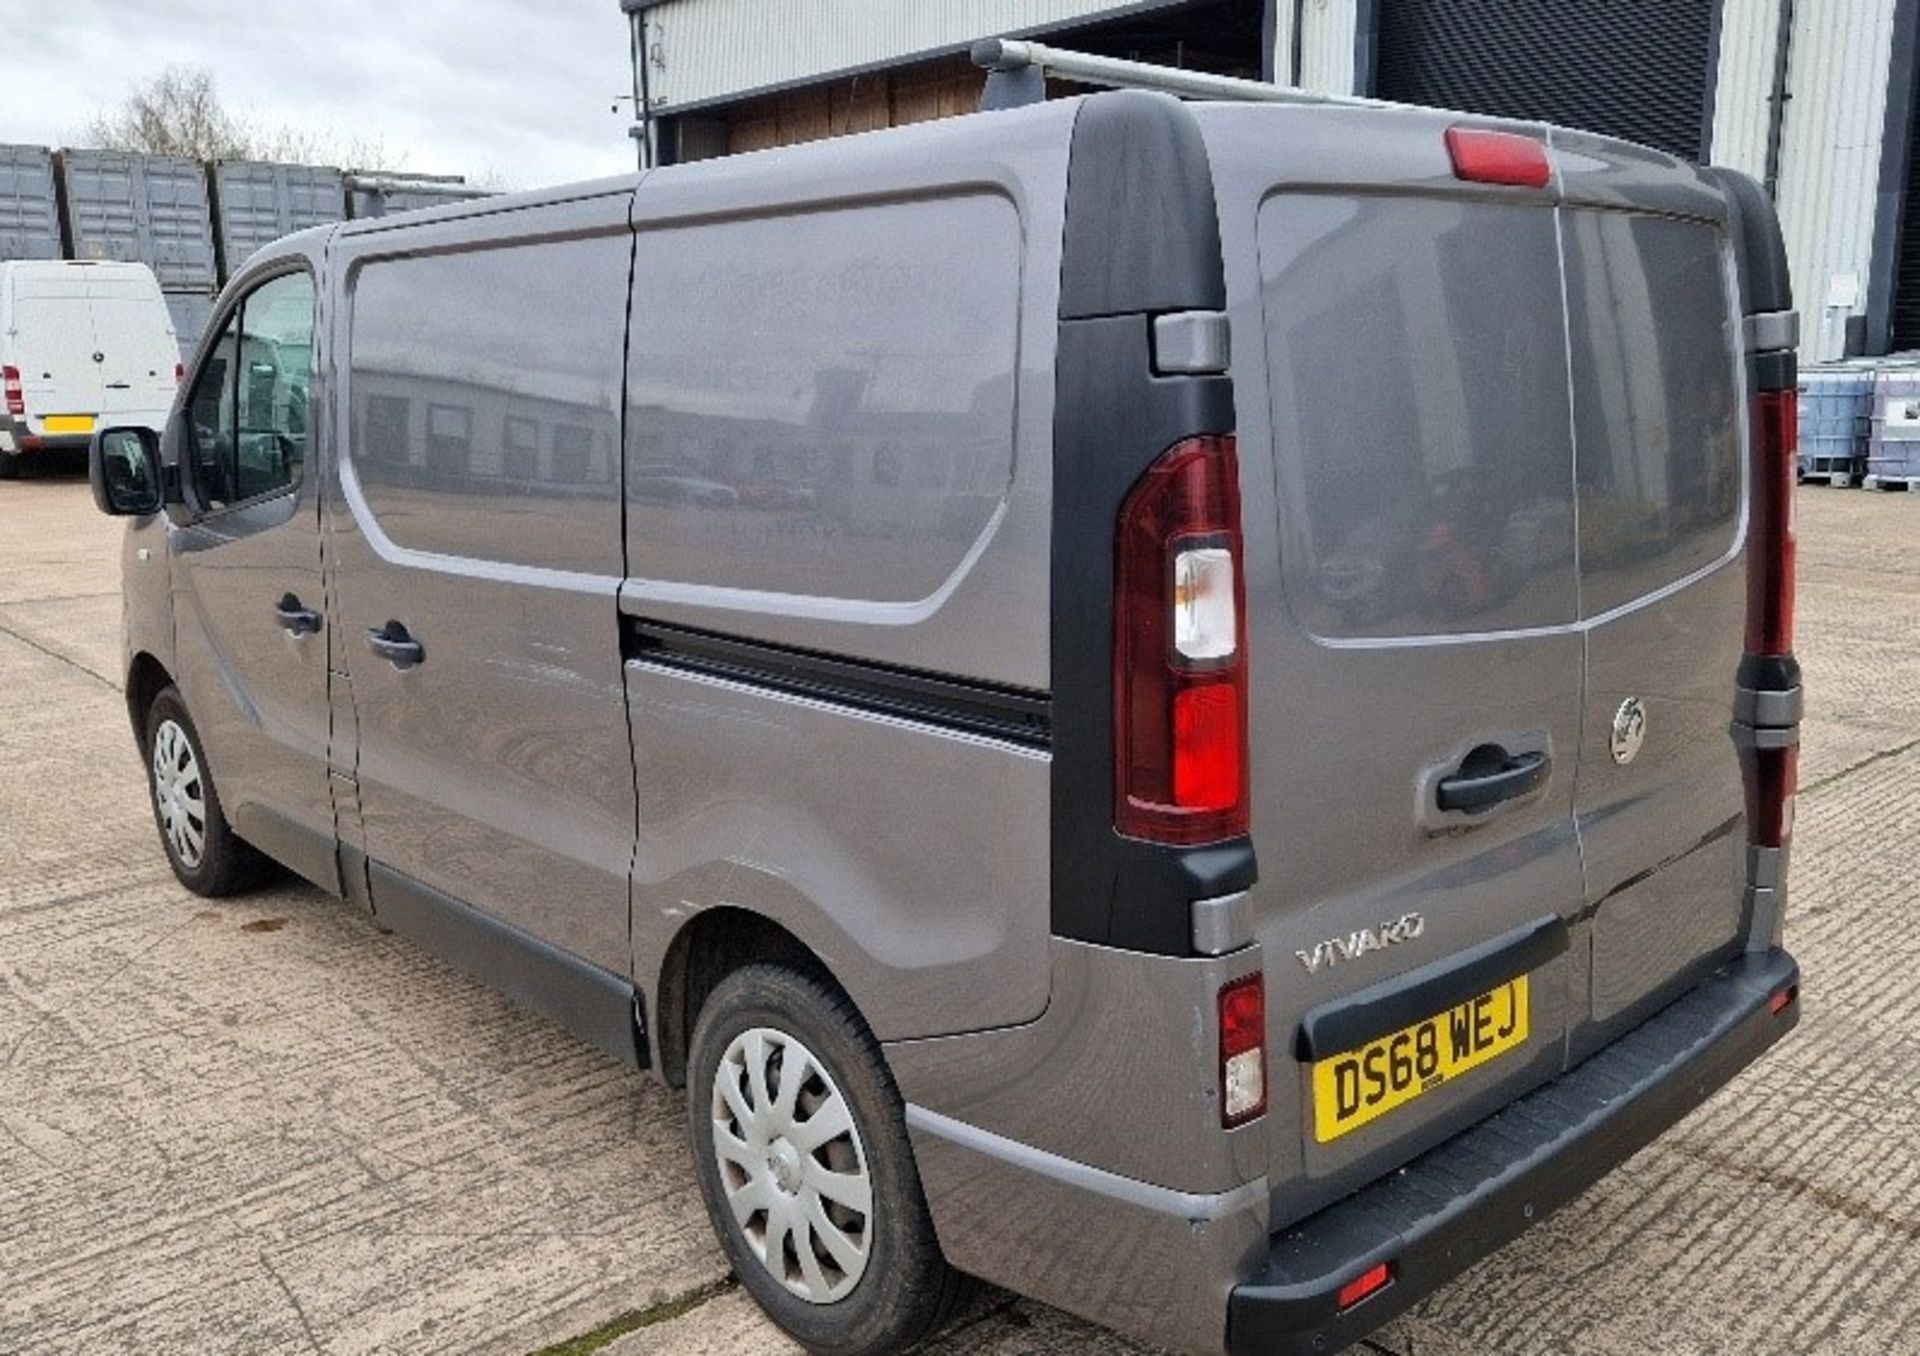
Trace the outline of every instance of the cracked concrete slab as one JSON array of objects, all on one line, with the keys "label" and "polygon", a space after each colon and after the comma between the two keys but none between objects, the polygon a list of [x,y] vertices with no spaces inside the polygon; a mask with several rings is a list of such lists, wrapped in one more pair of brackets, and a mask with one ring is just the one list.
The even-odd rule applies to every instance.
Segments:
[{"label": "cracked concrete slab", "polygon": [[[6,1353],[524,1353],[653,1306],[711,1290],[725,1277],[683,1149],[683,1104],[315,891],[292,883],[216,905],[180,890],[160,858],[114,675],[118,527],[94,515],[84,481],[55,477],[0,484],[0,1345]],[[1800,648],[1810,684],[1789,932],[1806,971],[1805,1018],[1795,1038],[1590,1194],[1377,1335],[1374,1350],[1413,1356],[1477,1353],[1880,1353],[1912,1349],[1920,1311],[1920,947],[1908,924],[1920,820],[1920,496],[1808,491],[1801,496]],[[1112,1353],[1140,1349],[1043,1305],[988,1292],[935,1345],[941,1353]],[[610,1354],[791,1352],[738,1288],[722,1288],[694,1307],[616,1339]]]}]

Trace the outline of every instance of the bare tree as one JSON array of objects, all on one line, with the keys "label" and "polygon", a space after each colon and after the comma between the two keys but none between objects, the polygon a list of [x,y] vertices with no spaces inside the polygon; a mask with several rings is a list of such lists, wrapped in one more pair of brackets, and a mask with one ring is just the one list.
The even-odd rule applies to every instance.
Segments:
[{"label": "bare tree", "polygon": [[201,67],[168,66],[152,78],[132,87],[119,107],[98,113],[82,135],[87,143],[103,149],[177,155],[195,159],[235,159],[335,165],[345,168],[405,169],[409,155],[389,152],[382,138],[340,137],[332,132],[318,133],[288,125],[267,128],[228,111],[222,104],[213,73]]},{"label": "bare tree", "polygon": [[98,114],[87,129],[87,139],[100,148],[186,156],[197,159],[247,158],[253,149],[242,126],[222,107],[212,73],[204,69],[170,66],[151,79],[134,86],[118,109]]}]

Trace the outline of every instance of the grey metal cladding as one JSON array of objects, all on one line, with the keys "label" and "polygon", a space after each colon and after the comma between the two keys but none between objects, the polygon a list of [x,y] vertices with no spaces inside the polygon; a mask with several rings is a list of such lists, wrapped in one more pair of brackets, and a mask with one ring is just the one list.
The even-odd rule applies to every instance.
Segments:
[{"label": "grey metal cladding", "polygon": [[605,235],[374,260],[361,265],[353,282],[349,355],[353,470],[378,526],[402,549],[618,579],[621,573],[618,367],[630,249],[625,235]]},{"label": "grey metal cladding", "polygon": [[[1302,450],[1280,461],[1281,515],[1294,549],[1282,553],[1291,610],[1315,635],[1331,639],[1496,632],[1570,623],[1577,613],[1565,330],[1555,278],[1559,267],[1554,215],[1542,205],[1435,198],[1301,192],[1267,198],[1257,217],[1275,447]],[[1489,286],[1484,270],[1495,262],[1512,286]]]},{"label": "grey metal cladding", "polygon": [[61,258],[61,244],[51,154],[40,146],[0,144],[0,260],[49,260]]},{"label": "grey metal cladding", "polygon": [[217,279],[206,177],[200,163],[180,157],[88,150],[62,151],[60,165],[73,256],[82,259],[111,259],[148,264],[164,289],[211,291]]},{"label": "grey metal cladding", "polygon": [[345,212],[343,175],[334,168],[241,161],[220,161],[213,168],[215,220],[223,276],[229,276],[256,250],[293,231],[342,220]]}]

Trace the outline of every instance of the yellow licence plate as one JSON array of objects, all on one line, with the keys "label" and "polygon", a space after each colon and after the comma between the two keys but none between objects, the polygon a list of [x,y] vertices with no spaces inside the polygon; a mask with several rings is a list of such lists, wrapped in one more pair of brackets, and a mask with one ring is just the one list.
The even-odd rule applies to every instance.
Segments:
[{"label": "yellow licence plate", "polygon": [[43,422],[44,431],[49,434],[92,433],[94,426],[94,417],[90,415],[48,415]]},{"label": "yellow licence plate", "polygon": [[1528,1036],[1528,978],[1523,974],[1484,994],[1358,1048],[1312,1064],[1315,1140],[1325,1144],[1398,1108],[1442,1084],[1523,1044]]}]

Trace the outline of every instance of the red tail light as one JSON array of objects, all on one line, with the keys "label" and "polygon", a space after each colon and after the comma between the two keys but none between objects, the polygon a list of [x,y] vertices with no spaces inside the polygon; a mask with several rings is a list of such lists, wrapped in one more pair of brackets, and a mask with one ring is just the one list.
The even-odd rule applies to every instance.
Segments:
[{"label": "red tail light", "polygon": [[1223,1126],[1230,1129],[1263,1115],[1267,1106],[1264,1043],[1264,973],[1257,973],[1222,986],[1218,996],[1219,1023],[1221,1118]]},{"label": "red tail light", "polygon": [[1456,178],[1464,181],[1535,188],[1546,187],[1551,181],[1551,167],[1544,144],[1527,136],[1482,128],[1452,127],[1446,131],[1445,140]]},{"label": "red tail light", "polygon": [[1124,835],[1170,844],[1206,843],[1245,834],[1248,824],[1244,590],[1236,450],[1232,434],[1187,439],[1171,448],[1142,476],[1121,507],[1116,537],[1114,690],[1115,826]]},{"label": "red tail light", "polygon": [[1797,391],[1791,389],[1761,392],[1755,397],[1752,423],[1754,474],[1748,550],[1748,596],[1745,648],[1750,656],[1788,656],[1793,650],[1795,543],[1793,517],[1797,445]]},{"label": "red tail light", "polygon": [[174,370],[174,379],[177,385],[183,382],[185,373],[184,363],[177,361]]},{"label": "red tail light", "polygon": [[16,367],[9,365],[0,369],[0,389],[3,389],[6,409],[9,414],[15,416],[25,416],[24,397],[21,382],[21,374]]}]

